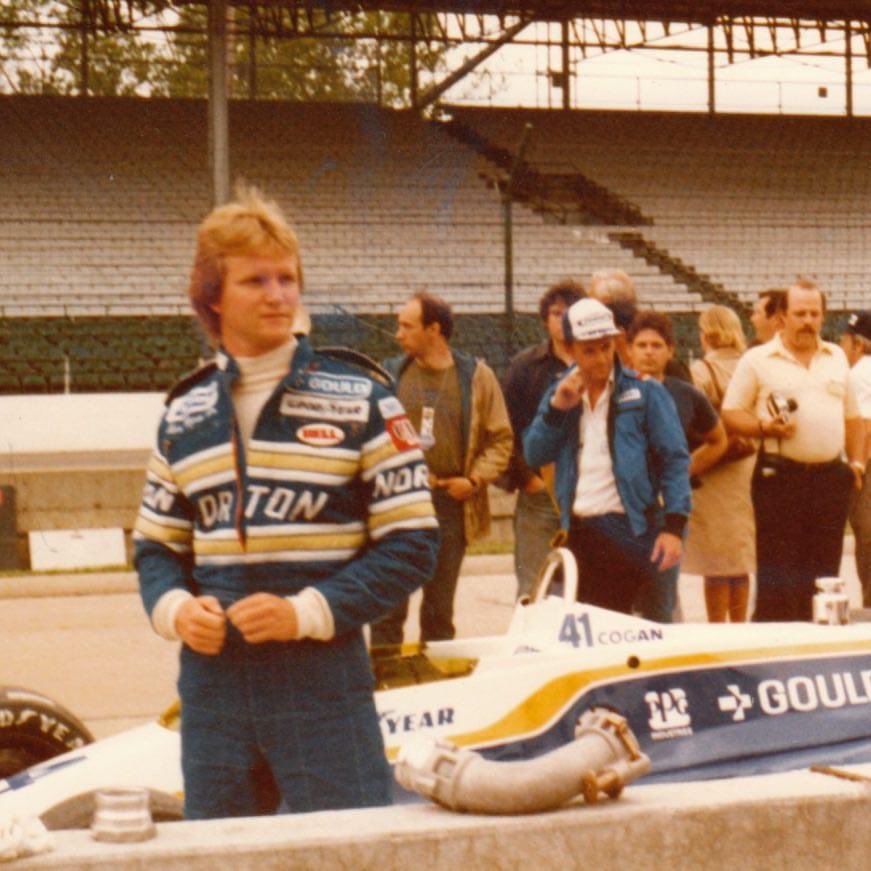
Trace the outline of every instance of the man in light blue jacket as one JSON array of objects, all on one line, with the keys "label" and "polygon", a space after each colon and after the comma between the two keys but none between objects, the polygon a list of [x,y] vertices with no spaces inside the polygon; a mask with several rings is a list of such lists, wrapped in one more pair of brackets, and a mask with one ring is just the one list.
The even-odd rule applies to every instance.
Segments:
[{"label": "man in light blue jacket", "polygon": [[615,354],[616,327],[611,311],[598,301],[586,298],[574,303],[566,313],[564,327],[576,364],[547,391],[524,437],[525,459],[533,467],[556,462],[556,495],[560,508],[562,528],[580,569],[579,598],[596,605],[628,614],[640,586],[679,562],[682,548],[681,534],[690,511],[689,452],[673,401],[658,381],[641,379],[633,371],[623,369]]}]

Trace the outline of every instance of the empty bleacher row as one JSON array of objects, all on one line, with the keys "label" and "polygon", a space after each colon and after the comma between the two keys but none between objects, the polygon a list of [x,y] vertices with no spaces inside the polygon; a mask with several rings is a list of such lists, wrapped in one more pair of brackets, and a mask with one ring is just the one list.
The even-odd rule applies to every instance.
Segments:
[{"label": "empty bleacher row", "polygon": [[[200,101],[3,97],[0,108],[0,315],[186,314],[184,289],[193,251],[195,225],[210,207],[205,104]],[[423,286],[442,294],[461,311],[497,312],[503,307],[503,215],[498,193],[480,179],[481,157],[434,125],[411,113],[384,110],[368,105],[231,103],[232,174],[257,184],[281,203],[298,229],[304,257],[308,299],[314,309],[339,304],[357,311],[394,312],[408,293]],[[689,310],[700,301],[678,282],[616,245],[600,230],[546,224],[540,217],[518,206],[514,211],[514,271],[516,308],[532,312],[543,287],[563,274],[587,275],[596,268],[619,266],[635,276],[643,292],[666,307]]]},{"label": "empty bleacher row", "polygon": [[541,172],[580,173],[638,207],[651,223],[637,228],[654,247],[665,251],[745,301],[751,301],[762,287],[785,285],[798,274],[816,278],[827,290],[832,308],[871,307],[871,244],[871,119],[744,116],[704,116],[675,113],[571,112],[450,108],[453,117],[496,146],[513,149],[526,122],[534,125],[525,158]]},{"label": "empty bleacher row", "polygon": [[[122,391],[126,392],[165,391],[180,377],[213,355],[192,316],[121,316],[59,317],[20,317],[0,319],[0,394]],[[485,356],[501,373],[513,352],[542,339],[542,327],[536,315],[517,315],[510,323],[504,314],[465,314],[457,315],[453,344],[478,356]],[[394,315],[376,314],[360,315],[347,310],[313,315],[312,340],[317,347],[342,345],[354,347],[379,361],[400,351],[395,340],[396,319]]]},{"label": "empty bleacher row", "polygon": [[[703,298],[664,263],[663,253],[705,275],[738,303],[799,273],[816,277],[829,289],[831,308],[871,307],[868,206],[871,201],[871,127],[867,121],[610,112],[561,112],[452,109],[453,116],[510,154],[527,120],[535,125],[526,160],[541,173],[581,174],[637,208],[650,223],[632,227],[554,223],[518,203],[513,210],[515,311],[533,313],[542,289],[563,274],[585,278],[599,268],[623,268],[635,278],[643,303],[678,314],[690,326]],[[201,101],[0,96],[0,390],[162,389],[206,353],[191,320],[185,292],[197,224],[210,207],[206,105]],[[492,180],[500,171],[468,142],[453,137],[445,125],[402,112],[364,105],[231,103],[232,174],[259,185],[283,206],[300,235],[306,281],[305,299],[314,316],[316,338],[358,344],[378,357],[393,350],[391,318],[408,294],[423,287],[445,296],[467,320],[457,339],[501,367],[509,351],[535,332],[534,318],[517,319],[513,339],[497,313],[504,309],[503,207]],[[639,232],[657,255],[648,262],[614,241],[626,229]],[[116,342],[101,325],[111,315]]]},{"label": "empty bleacher row", "polygon": [[77,319],[62,317],[0,318],[0,393],[90,392],[113,391],[163,391],[210,353],[192,319],[188,317],[170,316],[160,317],[97,316]]}]

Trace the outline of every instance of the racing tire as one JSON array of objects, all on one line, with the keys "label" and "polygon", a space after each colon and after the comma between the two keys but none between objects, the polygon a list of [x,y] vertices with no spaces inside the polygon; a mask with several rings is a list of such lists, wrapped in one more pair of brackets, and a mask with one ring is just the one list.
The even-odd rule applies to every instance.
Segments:
[{"label": "racing tire", "polygon": [[93,736],[84,724],[67,709],[46,697],[22,688],[5,686],[0,688],[0,779],[7,778],[30,766],[92,742]]},{"label": "racing tire", "polygon": [[[47,829],[51,831],[70,829],[85,829],[91,827],[96,805],[96,796],[99,790],[92,790],[71,797],[53,806],[41,814],[40,819]],[[181,821],[183,817],[183,802],[180,798],[159,791],[148,789],[149,801],[152,819],[156,823]]]}]

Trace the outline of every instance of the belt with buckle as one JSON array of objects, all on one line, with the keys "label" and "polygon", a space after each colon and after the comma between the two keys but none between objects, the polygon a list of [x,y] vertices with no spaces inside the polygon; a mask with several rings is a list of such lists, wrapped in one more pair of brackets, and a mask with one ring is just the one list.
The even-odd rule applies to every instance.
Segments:
[{"label": "belt with buckle", "polygon": [[839,456],[829,461],[817,462],[804,462],[791,459],[780,454],[762,453],[760,457],[760,463],[772,466],[799,471],[818,471],[829,467],[833,467],[842,464]]}]

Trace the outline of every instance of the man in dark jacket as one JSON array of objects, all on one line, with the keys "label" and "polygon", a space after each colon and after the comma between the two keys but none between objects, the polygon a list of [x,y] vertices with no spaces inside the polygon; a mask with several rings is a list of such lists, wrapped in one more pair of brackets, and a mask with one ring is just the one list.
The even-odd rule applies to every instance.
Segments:
[{"label": "man in dark jacket", "polygon": [[533,419],[544,392],[574,361],[563,334],[562,323],[565,310],[584,295],[582,284],[570,278],[565,278],[550,286],[539,301],[539,314],[547,332],[546,341],[522,350],[512,359],[502,385],[515,438],[511,463],[504,479],[509,491],[518,490],[514,518],[514,562],[518,585],[517,596],[530,593],[541,565],[550,549],[552,539],[559,529],[559,515],[554,501],[552,471],[547,482],[543,470],[530,467],[523,458],[522,435]]}]

